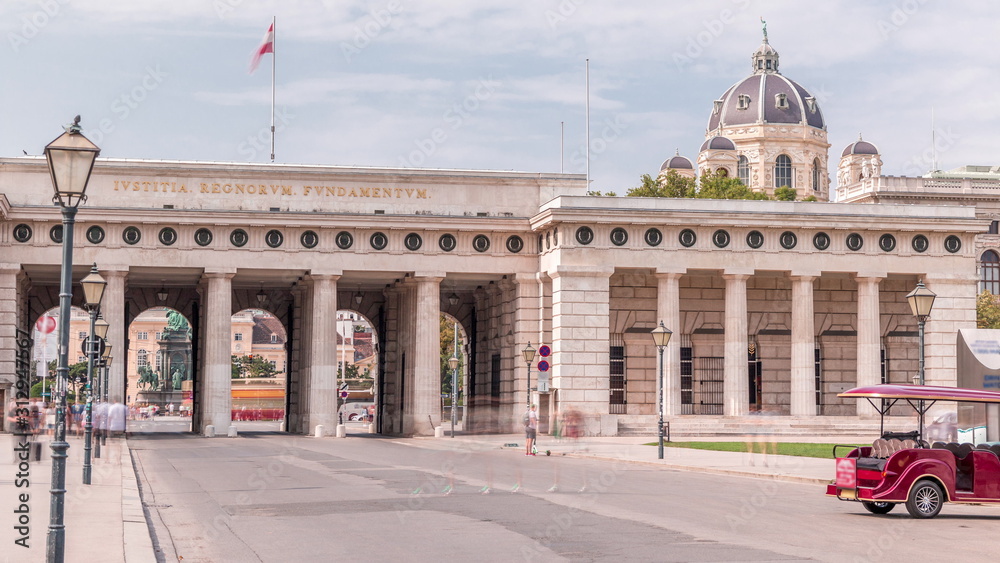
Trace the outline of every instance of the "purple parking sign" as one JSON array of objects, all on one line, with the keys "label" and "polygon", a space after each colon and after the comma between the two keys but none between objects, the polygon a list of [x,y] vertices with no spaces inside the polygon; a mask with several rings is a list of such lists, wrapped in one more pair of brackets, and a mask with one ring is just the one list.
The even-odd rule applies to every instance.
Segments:
[{"label": "purple parking sign", "polygon": [[548,371],[548,370],[550,366],[548,362],[544,360],[540,360],[537,366],[537,369],[542,372]]}]

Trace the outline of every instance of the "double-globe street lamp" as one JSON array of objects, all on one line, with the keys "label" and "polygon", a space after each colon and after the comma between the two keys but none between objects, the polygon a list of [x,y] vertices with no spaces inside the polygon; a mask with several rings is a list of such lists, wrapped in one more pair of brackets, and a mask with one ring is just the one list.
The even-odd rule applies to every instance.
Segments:
[{"label": "double-globe street lamp", "polygon": [[[920,385],[926,385],[925,370],[925,324],[931,313],[936,294],[927,288],[921,280],[914,289],[906,297],[911,309],[912,314],[918,319],[918,380]],[[924,401],[920,401],[918,410],[919,420],[919,432],[922,439],[923,434],[925,410]]]},{"label": "double-globe street lamp", "polygon": [[662,319],[658,326],[651,331],[651,335],[658,350],[659,357],[658,378],[658,390],[657,388],[658,405],[657,409],[659,414],[658,429],[658,459],[664,459],[664,434],[663,405],[664,401],[663,362],[663,354],[672,334],[670,330],[665,327]]},{"label": "double-globe street lamp", "polygon": [[73,124],[65,128],[65,132],[45,147],[44,151],[54,190],[53,202],[60,206],[62,214],[62,258],[59,303],[59,338],[56,393],[57,399],[55,434],[50,446],[52,450],[52,473],[50,493],[50,515],[46,546],[46,561],[62,563],[65,557],[65,532],[64,517],[66,462],[69,445],[66,441],[66,422],[69,339],[72,290],[72,266],[73,230],[77,208],[86,198],[87,185],[100,149],[81,133],[80,117],[76,116]]},{"label": "double-globe street lamp", "polygon": [[91,484],[92,467],[91,462],[93,420],[92,416],[93,408],[93,381],[95,365],[99,351],[99,346],[107,335],[108,323],[103,322],[100,328],[103,334],[98,331],[97,318],[106,285],[106,281],[99,273],[95,262],[89,274],[80,282],[84,292],[85,308],[89,314],[90,328],[88,337],[86,341],[86,354],[87,358],[85,424],[84,456],[83,471],[83,484]]},{"label": "double-globe street lamp", "polygon": [[536,349],[532,347],[530,341],[529,341],[526,347],[521,351],[527,367],[526,396],[526,406],[527,410],[530,410],[531,404],[531,363],[536,353]]}]

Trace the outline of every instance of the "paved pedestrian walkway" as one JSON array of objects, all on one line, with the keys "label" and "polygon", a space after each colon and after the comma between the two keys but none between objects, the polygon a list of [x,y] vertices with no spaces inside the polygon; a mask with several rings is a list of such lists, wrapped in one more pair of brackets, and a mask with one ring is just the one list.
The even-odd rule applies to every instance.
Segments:
[{"label": "paved pedestrian walkway", "polygon": [[[65,561],[70,562],[115,562],[142,563],[156,561],[140,498],[129,450],[125,439],[108,439],[101,458],[92,460],[91,485],[82,484],[84,447],[83,438],[74,436],[67,438],[70,447],[68,451],[64,513],[65,535]],[[44,561],[50,513],[50,489],[52,469],[48,437],[39,437],[42,460],[30,459],[27,469],[12,454],[15,436],[0,433],[0,547],[0,561],[13,563]],[[21,525],[18,520],[26,514],[28,523],[20,530],[14,528]],[[14,543],[20,538],[27,548]]]}]

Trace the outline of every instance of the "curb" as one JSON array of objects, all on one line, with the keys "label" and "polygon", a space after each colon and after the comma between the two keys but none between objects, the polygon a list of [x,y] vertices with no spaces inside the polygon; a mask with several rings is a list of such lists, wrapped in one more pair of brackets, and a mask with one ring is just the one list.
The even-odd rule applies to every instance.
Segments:
[{"label": "curb", "polygon": [[127,439],[124,439],[125,446],[122,450],[120,463],[121,470],[123,543],[125,560],[128,563],[153,562],[157,561],[141,501],[137,480]]},{"label": "curb", "polygon": [[683,465],[641,460],[635,460],[608,456],[565,453],[564,457],[573,457],[583,459],[593,459],[605,461],[613,461],[682,471],[754,478],[809,484],[826,485],[830,483],[830,479],[810,477],[800,475],[763,473],[744,470]]}]

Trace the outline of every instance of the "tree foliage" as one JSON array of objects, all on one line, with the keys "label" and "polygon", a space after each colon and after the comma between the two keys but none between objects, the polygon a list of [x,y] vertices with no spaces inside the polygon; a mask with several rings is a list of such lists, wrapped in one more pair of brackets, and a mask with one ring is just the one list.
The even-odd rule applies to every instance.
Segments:
[{"label": "tree foliage", "polygon": [[[455,354],[455,339],[456,333],[455,322],[443,314],[440,317],[440,358],[441,390],[442,394],[450,394],[452,390],[452,371],[448,364],[448,360]],[[459,341],[459,348],[457,356],[459,360],[458,372],[460,377],[463,372],[463,360],[461,348],[463,343],[461,339],[461,334],[460,330],[457,334]]]},{"label": "tree foliage", "polygon": [[979,294],[977,301],[977,327],[993,329],[1000,328],[1000,302],[996,296],[985,290]]},{"label": "tree foliage", "polygon": [[273,377],[279,373],[271,364],[270,362],[259,355],[252,355],[236,356],[231,356],[232,366],[231,378],[268,378]]},{"label": "tree foliage", "polygon": [[669,170],[665,176],[655,178],[647,173],[641,176],[639,186],[631,188],[625,194],[630,197],[659,197],[682,198],[725,199],[770,200],[795,201],[797,194],[796,190],[787,186],[776,188],[772,199],[766,193],[752,190],[737,178],[731,177],[720,171],[703,174],[697,182],[692,178],[682,176],[674,170]]}]

